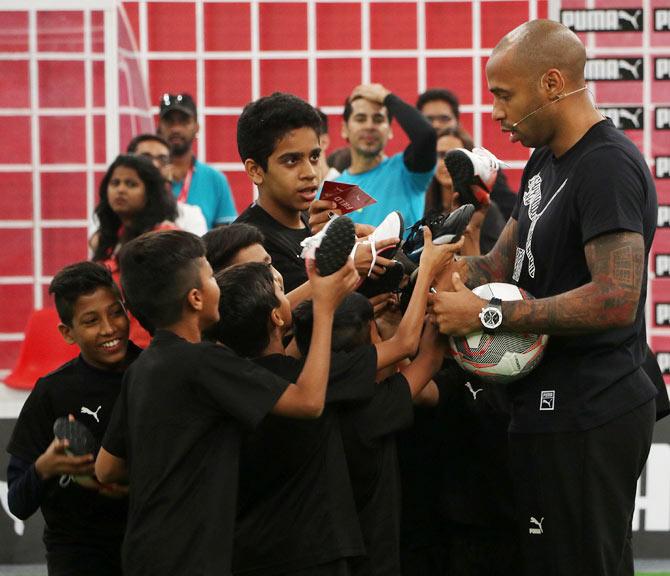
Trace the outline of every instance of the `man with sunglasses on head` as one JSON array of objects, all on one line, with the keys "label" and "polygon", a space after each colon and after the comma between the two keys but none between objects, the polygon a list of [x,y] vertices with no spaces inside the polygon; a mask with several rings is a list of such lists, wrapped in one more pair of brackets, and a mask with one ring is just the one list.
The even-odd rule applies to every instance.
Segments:
[{"label": "man with sunglasses on head", "polygon": [[[129,143],[126,150],[128,154],[141,156],[151,161],[160,172],[166,183],[166,193],[172,194],[172,166],[170,154],[170,147],[167,141],[159,135],[148,133],[136,135]],[[180,229],[202,236],[208,231],[207,221],[200,207],[181,201],[177,201],[178,217],[175,222]]]},{"label": "man with sunglasses on head", "polygon": [[199,206],[207,222],[208,229],[234,221],[237,214],[230,187],[225,176],[221,172],[196,159],[192,147],[199,129],[196,104],[189,94],[166,94],[161,97],[157,133],[165,139],[170,147],[172,162],[172,191],[178,201]]}]

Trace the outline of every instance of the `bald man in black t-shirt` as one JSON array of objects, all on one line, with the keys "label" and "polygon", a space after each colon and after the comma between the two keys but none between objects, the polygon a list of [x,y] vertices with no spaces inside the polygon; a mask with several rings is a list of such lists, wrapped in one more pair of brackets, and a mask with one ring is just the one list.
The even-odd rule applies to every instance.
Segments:
[{"label": "bald man in black t-shirt", "polygon": [[[588,97],[583,72],[587,53],[577,36],[559,23],[540,19],[522,25],[505,36],[495,48],[486,68],[489,87],[494,96],[493,116],[512,141],[535,149],[525,169],[517,204],[496,246],[487,256],[461,259],[445,276],[443,284],[456,292],[442,292],[434,297],[433,312],[442,332],[461,335],[482,329],[551,334],[544,360],[533,372],[508,387],[512,406],[510,430],[510,460],[516,495],[516,510],[526,574],[633,574],[630,525],[634,507],[636,483],[648,454],[653,430],[656,389],[642,368],[646,352],[644,307],[648,256],[655,230],[657,200],[653,180],[642,155],[630,141],[599,113]],[[480,299],[467,288],[494,281],[514,282],[537,299],[502,303]],[[499,322],[486,324],[478,318],[482,308],[496,307]]]}]

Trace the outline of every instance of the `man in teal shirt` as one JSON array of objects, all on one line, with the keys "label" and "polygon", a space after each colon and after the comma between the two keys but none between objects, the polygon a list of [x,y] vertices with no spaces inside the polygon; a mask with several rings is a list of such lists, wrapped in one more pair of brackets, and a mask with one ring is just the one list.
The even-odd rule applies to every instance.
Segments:
[{"label": "man in teal shirt", "polygon": [[[436,135],[430,124],[413,106],[407,104],[380,84],[357,86],[347,100],[343,115],[342,136],[348,141],[351,153],[351,164],[335,181],[358,185],[375,199],[377,203],[349,215],[356,222],[377,226],[393,209],[401,212],[408,227],[423,216],[425,192],[433,174],[436,163]],[[410,143],[403,152],[389,157],[384,154],[385,147],[392,135],[391,122],[394,116],[410,139]]]},{"label": "man in teal shirt", "polygon": [[225,176],[219,171],[196,159],[192,149],[192,144],[198,132],[197,111],[195,103],[190,95],[184,93],[175,95],[165,94],[161,97],[158,130],[156,131],[169,142],[171,148],[173,171],[172,191],[177,200],[200,207],[210,229],[218,225],[231,223],[237,218],[237,213],[229,184]]}]

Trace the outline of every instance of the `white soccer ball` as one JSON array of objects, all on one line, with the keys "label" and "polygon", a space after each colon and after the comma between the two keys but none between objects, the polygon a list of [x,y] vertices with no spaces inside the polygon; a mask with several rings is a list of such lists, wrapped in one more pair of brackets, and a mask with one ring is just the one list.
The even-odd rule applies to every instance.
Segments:
[{"label": "white soccer ball", "polygon": [[[479,331],[465,336],[449,338],[452,355],[461,367],[486,381],[494,383],[506,383],[519,379],[526,375],[538,365],[544,353],[548,339],[547,335],[504,332],[489,334]],[[473,291],[476,295],[486,300],[496,297],[504,301],[509,301],[534,298],[516,285],[501,283],[490,283],[477,287]]]}]

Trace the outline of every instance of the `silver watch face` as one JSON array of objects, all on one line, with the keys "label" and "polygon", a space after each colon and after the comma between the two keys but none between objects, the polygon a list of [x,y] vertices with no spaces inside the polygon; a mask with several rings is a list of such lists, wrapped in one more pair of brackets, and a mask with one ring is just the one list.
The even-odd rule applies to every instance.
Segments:
[{"label": "silver watch face", "polygon": [[481,313],[479,315],[480,320],[483,326],[488,329],[492,330],[499,327],[502,322],[502,316],[501,312],[498,308],[489,306],[482,309]]}]

